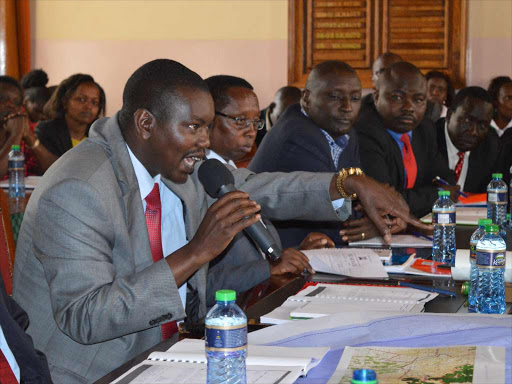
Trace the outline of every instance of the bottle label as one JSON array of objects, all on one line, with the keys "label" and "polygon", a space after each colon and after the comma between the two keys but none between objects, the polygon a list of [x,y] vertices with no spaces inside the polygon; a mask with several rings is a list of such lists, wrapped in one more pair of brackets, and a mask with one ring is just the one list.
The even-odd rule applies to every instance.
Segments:
[{"label": "bottle label", "polygon": [[247,347],[247,324],[240,324],[242,325],[226,326],[206,325],[206,329],[205,346],[206,350],[211,351],[234,352],[242,350]]},{"label": "bottle label", "polygon": [[470,261],[472,262],[476,262],[476,244],[470,244]]},{"label": "bottle label", "polygon": [[492,192],[488,191],[487,198],[488,202],[494,203],[500,205],[507,204],[507,192]]},{"label": "bottle label", "polygon": [[24,160],[18,160],[20,161],[13,160],[9,160],[8,163],[8,167],[9,171],[20,171],[20,170],[24,171],[25,167],[24,166]]},{"label": "bottle label", "polygon": [[482,251],[477,250],[476,255],[476,264],[480,267],[494,268],[498,268],[505,269],[505,250],[489,251],[490,250]]},{"label": "bottle label", "polygon": [[435,224],[439,225],[448,226],[456,225],[456,212],[454,211],[449,211],[435,212],[434,210],[432,217],[432,223]]}]

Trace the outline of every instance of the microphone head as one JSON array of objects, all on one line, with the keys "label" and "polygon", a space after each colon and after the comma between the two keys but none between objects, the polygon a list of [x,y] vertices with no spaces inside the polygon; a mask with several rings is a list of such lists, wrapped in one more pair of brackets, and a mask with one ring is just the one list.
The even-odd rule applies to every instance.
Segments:
[{"label": "microphone head", "polygon": [[198,178],[203,185],[206,191],[211,197],[215,198],[219,197],[218,193],[222,186],[234,184],[234,179],[233,175],[226,166],[216,159],[208,159],[201,164],[198,170]]}]

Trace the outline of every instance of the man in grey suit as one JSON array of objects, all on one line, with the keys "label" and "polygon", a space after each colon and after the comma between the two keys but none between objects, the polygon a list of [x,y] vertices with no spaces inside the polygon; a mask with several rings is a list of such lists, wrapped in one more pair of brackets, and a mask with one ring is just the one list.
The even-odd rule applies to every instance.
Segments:
[{"label": "man in grey suit", "polygon": [[[185,319],[195,322],[206,315],[205,292],[208,262],[221,253],[237,233],[260,219],[259,211],[270,219],[339,219],[330,202],[341,197],[341,193],[358,194],[362,205],[389,242],[390,234],[383,216],[389,214],[411,221],[406,205],[396,192],[366,177],[352,175],[341,180],[334,174],[253,174],[246,169],[233,171],[237,188],[244,191],[231,192],[215,202],[209,200],[197,178],[197,166],[209,144],[208,129],[214,118],[213,101],[205,83],[198,75],[177,62],[161,59],[145,64],[132,75],[125,86],[122,110],[112,117],[99,120],[95,123],[87,140],[64,155],[48,170],[30,199],[18,240],[14,280],[14,298],[26,309],[31,320],[28,332],[33,338],[35,346],[47,355],[54,383],[91,383],[136,355],[161,341],[166,324]],[[157,232],[151,217],[162,218]],[[157,261],[156,253],[167,256]]]}]

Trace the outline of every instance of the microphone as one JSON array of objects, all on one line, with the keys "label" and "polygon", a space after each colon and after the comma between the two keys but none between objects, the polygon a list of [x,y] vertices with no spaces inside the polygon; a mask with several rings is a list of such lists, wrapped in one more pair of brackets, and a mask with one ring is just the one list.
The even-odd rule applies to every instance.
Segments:
[{"label": "microphone", "polygon": [[[198,177],[200,181],[209,195],[214,198],[219,198],[230,192],[236,191],[233,174],[217,159],[209,159],[202,163],[198,170]],[[272,261],[280,259],[282,251],[272,236],[267,229],[264,223],[261,220],[244,229],[244,231]]]}]

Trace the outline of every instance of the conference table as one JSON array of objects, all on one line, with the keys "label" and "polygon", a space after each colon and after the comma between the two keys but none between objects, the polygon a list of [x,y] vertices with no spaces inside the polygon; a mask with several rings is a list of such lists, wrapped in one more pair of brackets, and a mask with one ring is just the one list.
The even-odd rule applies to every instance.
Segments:
[{"label": "conference table", "polygon": [[[289,275],[272,277],[237,297],[237,303],[246,313],[248,320],[248,332],[254,331],[269,326],[260,323],[260,317],[280,306],[288,297],[297,293],[307,282],[340,282],[354,284],[362,284],[375,283],[375,280],[354,279],[322,274],[307,276]],[[154,351],[165,351],[182,338],[202,338],[204,334],[204,323],[198,324],[186,324],[180,331],[180,335],[175,335],[169,339],[163,341],[132,359],[94,383],[97,384],[107,384],[119,377],[130,369],[144,360]],[[455,313],[462,310],[466,297],[460,293],[462,282],[454,282],[452,286],[444,288],[456,292],[456,297],[440,296],[425,304],[425,312],[436,313]],[[470,237],[476,228],[475,226],[456,226],[456,243],[458,249],[468,249]],[[433,279],[420,276],[400,275],[394,275],[390,278],[411,281],[417,284],[432,285]]]}]

